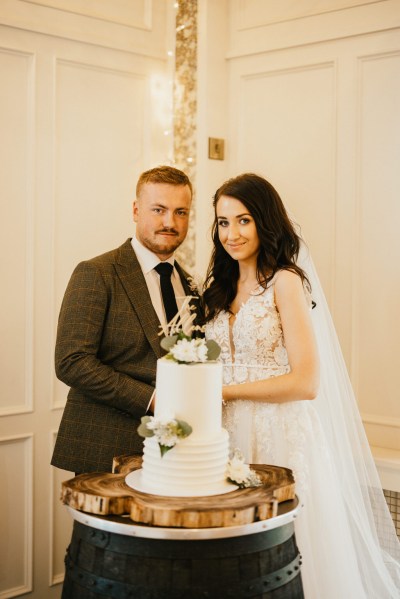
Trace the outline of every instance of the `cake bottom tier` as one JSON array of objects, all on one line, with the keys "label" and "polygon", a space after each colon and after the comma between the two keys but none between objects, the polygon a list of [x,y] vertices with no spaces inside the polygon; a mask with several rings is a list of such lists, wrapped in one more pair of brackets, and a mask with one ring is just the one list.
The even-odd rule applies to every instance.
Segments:
[{"label": "cake bottom tier", "polygon": [[229,435],[224,428],[217,436],[209,439],[195,440],[189,438],[182,440],[174,447],[162,456],[156,438],[145,438],[142,469],[131,473],[125,478],[128,485],[140,491],[159,495],[172,496],[203,496],[230,492],[238,487],[227,482],[226,475],[227,464],[229,457]]}]

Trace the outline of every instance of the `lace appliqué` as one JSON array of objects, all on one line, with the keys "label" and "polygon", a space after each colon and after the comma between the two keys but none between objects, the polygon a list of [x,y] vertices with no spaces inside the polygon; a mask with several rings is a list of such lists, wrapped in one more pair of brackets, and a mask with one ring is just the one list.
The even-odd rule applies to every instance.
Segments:
[{"label": "lace appliqu\u00e9", "polygon": [[[307,440],[319,433],[319,422],[310,401],[296,401],[280,404],[238,399],[230,402],[224,409],[223,423],[230,435],[232,449],[238,447],[248,462],[284,466],[293,470],[296,481],[296,488],[299,493],[305,493],[308,487],[308,471]],[[211,322],[206,325],[206,338],[215,340],[221,347],[220,359],[224,364],[224,385],[237,384],[278,376],[290,372],[290,367],[284,340],[280,316],[275,303],[274,286],[272,285],[265,290],[251,296],[238,312],[233,327],[229,326],[229,314],[223,311]]]}]

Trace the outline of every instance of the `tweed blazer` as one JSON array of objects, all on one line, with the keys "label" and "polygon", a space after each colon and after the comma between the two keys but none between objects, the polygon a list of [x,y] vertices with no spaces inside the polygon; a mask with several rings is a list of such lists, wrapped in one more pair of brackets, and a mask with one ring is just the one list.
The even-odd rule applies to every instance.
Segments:
[{"label": "tweed blazer", "polygon": [[[111,471],[114,456],[142,452],[143,439],[137,435],[137,428],[145,412],[155,387],[156,362],[164,353],[160,346],[160,323],[152,303],[145,279],[129,238],[122,246],[110,252],[80,263],[73,272],[65,293],[60,312],[55,353],[56,376],[70,387],[51,462],[54,466],[74,472]],[[193,295],[186,272],[175,262],[186,294]],[[194,298],[195,308],[200,318],[198,301]]]}]

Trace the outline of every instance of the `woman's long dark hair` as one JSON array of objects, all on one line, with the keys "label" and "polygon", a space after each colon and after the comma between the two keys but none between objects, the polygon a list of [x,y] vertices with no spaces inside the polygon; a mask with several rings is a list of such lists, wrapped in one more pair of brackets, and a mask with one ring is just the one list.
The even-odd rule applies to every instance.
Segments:
[{"label": "woman's long dark hair", "polygon": [[[257,259],[257,280],[264,289],[280,269],[290,270],[298,274],[303,282],[310,289],[308,278],[304,272],[296,263],[300,247],[300,238],[297,234],[279,195],[272,185],[265,179],[253,173],[245,173],[227,181],[216,191],[213,201],[215,212],[217,203],[222,195],[232,197],[242,202],[254,220],[260,243],[260,247]],[[206,317],[206,322],[212,319],[222,310],[230,311],[230,307],[236,295],[239,272],[238,261],[233,259],[223,247],[219,239],[217,218],[215,218],[212,229],[213,249],[210,263],[208,267],[203,298]]]}]

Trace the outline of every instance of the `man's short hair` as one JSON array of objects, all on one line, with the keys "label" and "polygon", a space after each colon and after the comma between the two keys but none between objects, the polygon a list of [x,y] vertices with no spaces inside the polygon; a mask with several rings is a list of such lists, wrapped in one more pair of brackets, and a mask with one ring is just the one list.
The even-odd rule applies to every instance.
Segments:
[{"label": "man's short hair", "polygon": [[142,173],[139,178],[136,187],[136,197],[139,197],[143,185],[150,183],[161,183],[179,186],[188,186],[192,196],[193,192],[192,185],[187,175],[182,171],[176,168],[169,166],[158,166]]}]

